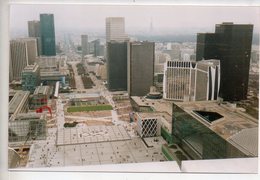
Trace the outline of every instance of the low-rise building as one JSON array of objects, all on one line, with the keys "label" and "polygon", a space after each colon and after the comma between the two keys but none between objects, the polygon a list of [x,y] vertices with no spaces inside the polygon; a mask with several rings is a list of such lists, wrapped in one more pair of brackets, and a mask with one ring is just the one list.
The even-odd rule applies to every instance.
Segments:
[{"label": "low-rise building", "polygon": [[32,64],[34,65],[30,65],[26,66],[22,72],[22,89],[25,91],[30,91],[30,93],[33,93],[37,85],[38,86],[40,82],[40,70],[38,65],[36,64]]},{"label": "low-rise building", "polygon": [[160,134],[160,125],[159,121],[160,117],[155,113],[146,113],[138,112],[140,113],[135,113],[135,114],[137,121],[137,132],[142,138],[149,137],[159,136]]},{"label": "low-rise building", "polygon": [[222,103],[215,101],[201,101],[199,102],[174,102],[172,108],[172,132],[174,141],[193,159],[213,159],[234,158],[253,157],[257,157],[258,137],[258,127],[257,120],[250,116],[244,113],[238,108],[227,103]]},{"label": "low-rise building", "polygon": [[29,98],[30,92],[28,91],[17,91],[14,96],[9,103],[9,119],[12,120],[13,120],[18,113],[24,113],[28,111],[29,107]]},{"label": "low-rise building", "polygon": [[41,140],[46,139],[46,114],[44,113],[21,113],[17,115],[13,121],[9,121],[9,142],[24,142],[30,140]]},{"label": "low-rise building", "polygon": [[36,109],[42,107],[42,106],[46,106],[48,102],[49,97],[50,99],[51,92],[51,88],[48,86],[38,86],[35,90],[33,95],[31,103],[31,107],[32,109]]}]

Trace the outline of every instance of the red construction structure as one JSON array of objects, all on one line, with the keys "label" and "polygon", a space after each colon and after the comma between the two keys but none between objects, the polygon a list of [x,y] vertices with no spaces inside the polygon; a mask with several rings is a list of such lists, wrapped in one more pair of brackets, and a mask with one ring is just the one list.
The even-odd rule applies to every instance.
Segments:
[{"label": "red construction structure", "polygon": [[37,109],[36,108],[36,113],[42,113],[44,109],[47,109],[49,112],[51,116],[52,119],[52,111],[50,107],[48,106],[43,106],[41,107]]}]

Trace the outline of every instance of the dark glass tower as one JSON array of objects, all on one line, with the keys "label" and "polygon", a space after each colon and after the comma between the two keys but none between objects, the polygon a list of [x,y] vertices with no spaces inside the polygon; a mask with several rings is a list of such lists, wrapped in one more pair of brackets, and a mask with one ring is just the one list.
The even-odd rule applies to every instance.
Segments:
[{"label": "dark glass tower", "polygon": [[49,56],[54,56],[56,55],[55,38],[54,19],[54,15],[52,14],[40,14],[40,30],[42,47],[42,55]]},{"label": "dark glass tower", "polygon": [[108,89],[111,91],[126,91],[127,89],[127,42],[115,42],[111,41],[107,43],[107,75]]},{"label": "dark glass tower", "polygon": [[128,72],[129,70],[128,79],[128,94],[131,96],[143,96],[147,95],[150,91],[150,87],[153,86],[154,76],[154,62],[155,54],[154,56],[155,48],[155,43],[153,42],[143,41],[145,42],[131,42],[129,43],[128,52]]},{"label": "dark glass tower", "polygon": [[219,96],[223,98],[226,101],[237,101],[242,100],[247,98],[249,71],[251,51],[252,38],[253,30],[253,25],[245,24],[221,23],[223,24],[217,24],[215,28],[215,33],[197,34],[197,56],[196,60],[207,59],[219,59],[221,64],[221,79]]}]

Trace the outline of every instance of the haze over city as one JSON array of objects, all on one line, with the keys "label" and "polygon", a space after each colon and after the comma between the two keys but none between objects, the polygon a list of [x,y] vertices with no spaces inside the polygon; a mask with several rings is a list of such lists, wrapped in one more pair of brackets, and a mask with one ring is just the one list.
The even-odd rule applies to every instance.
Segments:
[{"label": "haze over city", "polygon": [[10,28],[13,35],[18,32],[23,33],[27,33],[27,20],[39,20],[39,13],[53,13],[55,17],[55,28],[56,32],[73,32],[71,31],[101,34],[105,34],[105,30],[104,26],[106,17],[124,17],[126,24],[126,32],[130,34],[142,34],[149,31],[152,23],[153,29],[153,33],[158,34],[195,34],[198,32],[210,32],[214,31],[214,24],[225,22],[230,22],[248,24],[254,24],[254,33],[259,31],[260,16],[256,16],[256,14],[260,15],[259,8],[255,7],[203,7],[181,6],[106,6],[84,5],[12,5],[10,11]]}]

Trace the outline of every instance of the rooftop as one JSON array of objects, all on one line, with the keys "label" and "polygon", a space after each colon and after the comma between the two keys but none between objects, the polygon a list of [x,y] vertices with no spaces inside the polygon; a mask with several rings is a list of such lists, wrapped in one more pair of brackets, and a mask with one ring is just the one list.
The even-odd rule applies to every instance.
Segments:
[{"label": "rooftop", "polygon": [[245,129],[244,129],[230,137],[228,140],[231,144],[235,146],[244,153],[248,155],[258,156],[258,127],[253,128]]},{"label": "rooftop", "polygon": [[49,93],[50,89],[50,87],[48,86],[37,86],[37,87],[34,92],[34,95],[42,94],[45,95]]},{"label": "rooftop", "polygon": [[29,96],[30,92],[28,91],[17,91],[12,99],[9,103],[9,114],[11,114],[15,113],[19,106],[25,102],[25,100],[29,98]]},{"label": "rooftop", "polygon": [[137,104],[139,105],[137,106],[148,106],[152,107],[155,111],[160,112],[165,112],[169,114],[170,115],[172,115],[172,102],[161,99],[160,100],[156,99],[157,100],[151,99],[147,99],[143,97],[133,96],[131,96],[131,99]]},{"label": "rooftop", "polygon": [[[242,112],[239,108],[231,107],[231,105],[227,103],[219,103],[216,101],[200,101],[198,102],[175,102],[175,104],[182,108],[186,112],[194,117],[199,121],[205,125],[223,138],[226,139],[239,132],[244,129],[253,128],[258,127],[258,120]],[[210,118],[207,114],[205,116],[205,112],[212,112],[209,114],[211,114],[212,120],[216,120],[214,123],[208,123],[208,120],[204,120]],[[203,115],[199,115],[194,112],[204,112]],[[217,120],[219,117],[222,120]]]},{"label": "rooftop", "polygon": [[23,70],[23,72],[36,72],[36,70],[37,70],[39,66],[36,64],[32,65],[30,65],[26,66]]}]

